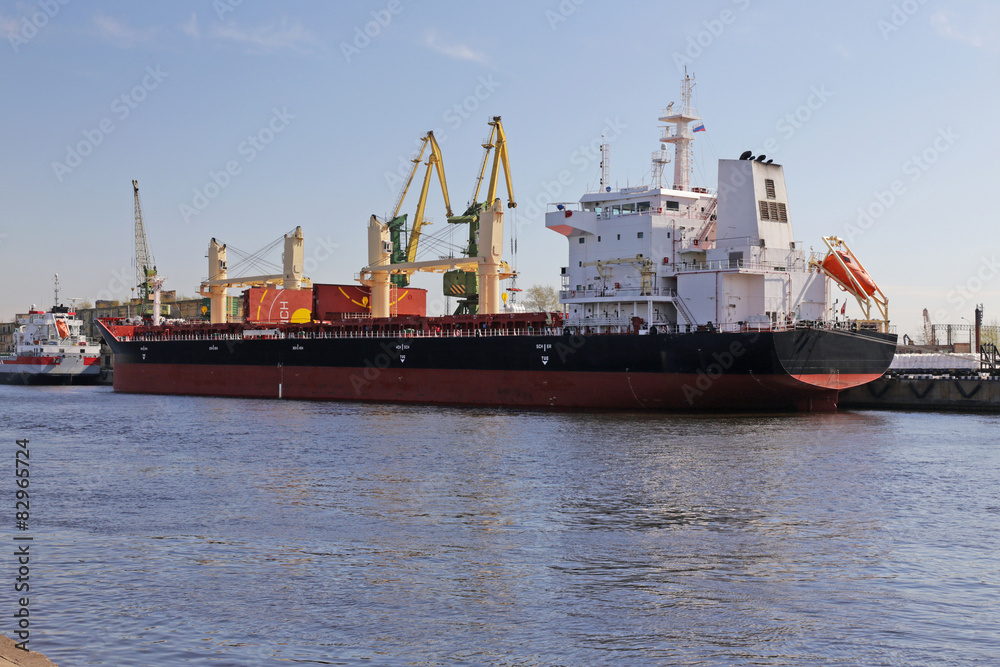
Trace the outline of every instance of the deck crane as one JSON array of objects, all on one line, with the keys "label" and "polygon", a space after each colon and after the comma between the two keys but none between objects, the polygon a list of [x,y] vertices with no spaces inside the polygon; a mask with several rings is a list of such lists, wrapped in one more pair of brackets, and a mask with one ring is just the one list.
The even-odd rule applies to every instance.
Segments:
[{"label": "deck crane", "polygon": [[154,289],[154,283],[157,273],[154,259],[150,250],[141,208],[138,185],[136,180],[132,180],[134,195],[135,241],[135,273],[136,287],[139,297],[139,303],[137,309],[137,314],[145,319],[152,315],[152,308],[151,301]]},{"label": "deck crane", "polygon": [[[479,255],[479,228],[480,216],[484,209],[492,205],[496,197],[499,183],[499,169],[503,168],[508,197],[507,208],[516,208],[509,165],[506,136],[502,124],[500,116],[494,116],[489,123],[491,130],[490,136],[483,144],[484,152],[473,195],[466,211],[461,216],[449,216],[448,224],[469,224],[469,240],[465,255],[472,257]],[[449,296],[457,296],[461,299],[454,314],[474,314],[478,312],[478,287],[476,274],[462,269],[445,272],[444,279],[444,295]],[[478,198],[484,178],[491,151],[493,152],[493,160],[488,182],[486,198],[480,202]],[[510,277],[511,273],[506,266],[501,277]]]},{"label": "deck crane", "polygon": [[[497,314],[503,310],[499,281],[512,277],[513,273],[507,263],[502,261],[504,206],[496,195],[500,168],[504,167],[508,193],[508,208],[515,207],[507,157],[506,139],[497,115],[490,123],[492,130],[489,138],[483,145],[485,152],[472,203],[462,216],[448,216],[448,223],[470,223],[469,255],[440,258],[435,260],[396,262],[391,260],[395,249],[391,237],[390,225],[371,215],[368,227],[368,265],[362,268],[357,277],[358,281],[371,288],[371,310],[373,318],[390,317],[391,276],[422,271],[445,273],[445,294],[449,294],[448,281],[466,291],[456,295],[466,297],[457,311],[479,314]],[[494,161],[488,186],[487,201],[476,202],[485,175],[490,151],[494,151]]]},{"label": "deck crane", "polygon": [[[387,223],[393,248],[391,262],[396,263],[411,262],[415,261],[419,238],[423,225],[431,224],[423,219],[432,172],[436,171],[440,182],[448,218],[452,217],[452,214],[440,148],[432,131],[428,131],[421,141],[421,147],[416,157],[412,159],[413,166],[399,194],[391,217]],[[399,215],[400,208],[422,160],[424,152],[429,145],[431,150],[426,163],[426,169],[413,223],[404,249],[401,238],[401,232],[405,231],[407,214]],[[401,287],[408,285],[409,275],[400,273],[392,275],[392,284]]]}]

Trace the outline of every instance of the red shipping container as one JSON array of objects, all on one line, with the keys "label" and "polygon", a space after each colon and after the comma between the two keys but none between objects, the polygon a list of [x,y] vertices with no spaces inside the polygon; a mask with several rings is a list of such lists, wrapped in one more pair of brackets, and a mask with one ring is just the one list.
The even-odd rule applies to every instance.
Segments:
[{"label": "red shipping container", "polygon": [[243,292],[244,299],[243,310],[245,322],[274,323],[307,323],[312,321],[312,290],[289,290],[269,288],[249,288]]},{"label": "red shipping container", "polygon": [[[313,284],[313,319],[318,320],[334,320],[350,314],[370,314],[371,309],[370,298],[370,288],[362,285]],[[395,315],[426,315],[426,304],[427,290],[418,288],[407,287],[405,288],[393,288],[391,292],[391,312]]]}]

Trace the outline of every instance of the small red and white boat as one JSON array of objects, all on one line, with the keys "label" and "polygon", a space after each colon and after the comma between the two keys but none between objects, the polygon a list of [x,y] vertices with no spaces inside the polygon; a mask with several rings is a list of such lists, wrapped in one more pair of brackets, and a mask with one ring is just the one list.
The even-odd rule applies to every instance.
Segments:
[{"label": "small red and white boat", "polygon": [[28,314],[18,319],[18,328],[13,332],[14,354],[0,356],[0,384],[96,384],[100,378],[100,345],[91,343],[82,331],[83,323],[68,307],[61,305],[53,306],[50,310],[38,309],[33,304]]}]

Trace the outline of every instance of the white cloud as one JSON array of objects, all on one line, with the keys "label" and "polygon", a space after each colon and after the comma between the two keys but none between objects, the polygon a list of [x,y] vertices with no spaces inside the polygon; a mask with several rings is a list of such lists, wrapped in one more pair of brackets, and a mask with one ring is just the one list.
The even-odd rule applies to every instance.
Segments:
[{"label": "white cloud", "polygon": [[[939,11],[933,14],[930,19],[931,25],[944,37],[967,45],[979,50],[997,52],[1000,48],[1000,30],[997,26],[1000,22],[1000,9],[992,5],[981,3],[978,12],[968,12],[961,20],[953,12],[945,10]],[[966,24],[974,27],[966,28]]]},{"label": "white cloud", "polygon": [[425,36],[424,44],[434,51],[441,54],[454,59],[470,61],[485,64],[487,63],[487,58],[485,54],[475,50],[463,44],[455,43],[446,43],[433,31],[429,31]]},{"label": "white cloud", "polygon": [[288,49],[302,54],[318,45],[318,41],[313,33],[303,27],[300,22],[289,23],[285,18],[280,23],[249,27],[244,27],[232,21],[212,26],[211,36],[218,39],[226,40],[247,46],[252,52],[267,53]]},{"label": "white cloud", "polygon": [[182,32],[192,38],[198,38],[200,35],[200,31],[196,14],[192,13],[189,21],[181,25],[180,28]]},{"label": "white cloud", "polygon": [[94,17],[94,23],[100,36],[114,42],[119,46],[128,48],[139,44],[148,42],[154,38],[155,30],[151,29],[141,30],[133,29],[117,19],[102,14]]}]

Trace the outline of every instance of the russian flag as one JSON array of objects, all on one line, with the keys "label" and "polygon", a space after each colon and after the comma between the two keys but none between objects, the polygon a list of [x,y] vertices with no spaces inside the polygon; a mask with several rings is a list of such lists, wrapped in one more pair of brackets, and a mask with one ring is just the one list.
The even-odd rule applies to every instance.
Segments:
[{"label": "russian flag", "polygon": [[693,129],[694,132],[698,132],[705,131],[705,127],[704,124],[697,124]]}]

